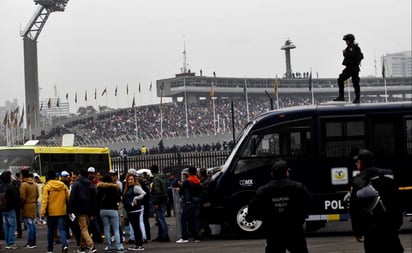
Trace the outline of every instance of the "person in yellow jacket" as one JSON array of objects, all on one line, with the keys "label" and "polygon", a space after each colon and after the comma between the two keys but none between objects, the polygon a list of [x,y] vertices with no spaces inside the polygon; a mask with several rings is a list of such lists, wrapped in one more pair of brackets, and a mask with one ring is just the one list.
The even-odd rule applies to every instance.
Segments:
[{"label": "person in yellow jacket", "polygon": [[67,204],[69,200],[69,190],[65,184],[59,180],[56,180],[56,172],[53,170],[49,170],[47,174],[47,180],[43,190],[41,210],[41,217],[43,220],[46,215],[47,217],[47,242],[48,240],[47,252],[53,252],[53,243],[54,229],[57,227],[60,235],[61,245],[63,253],[68,253],[68,247],[66,230],[66,226]]},{"label": "person in yellow jacket", "polygon": [[28,169],[21,170],[21,172],[23,179],[20,189],[20,201],[22,208],[22,216],[28,232],[28,236],[27,243],[24,247],[29,248],[37,248],[36,241],[36,226],[34,221],[37,215],[37,200],[39,196],[39,192],[36,184],[33,180],[33,174],[29,173]]}]

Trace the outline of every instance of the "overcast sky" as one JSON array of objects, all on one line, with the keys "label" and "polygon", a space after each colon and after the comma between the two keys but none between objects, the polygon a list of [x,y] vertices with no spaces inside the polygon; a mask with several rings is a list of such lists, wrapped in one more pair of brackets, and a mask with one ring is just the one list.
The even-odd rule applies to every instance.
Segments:
[{"label": "overcast sky", "polygon": [[[107,102],[109,107],[130,107],[134,92],[137,105],[159,102],[154,89],[149,93],[149,85],[159,79],[169,78],[180,72],[183,62],[183,46],[186,41],[187,63],[190,70],[198,74],[201,68],[204,75],[211,76],[214,70],[217,76],[234,77],[280,77],[286,72],[284,51],[279,50],[289,37],[296,46],[292,53],[292,72],[305,72],[311,69],[321,77],[336,78],[341,71],[342,51],[346,45],[341,36],[347,33],[353,33],[365,56],[361,70],[361,76],[380,74],[380,57],[384,54],[411,50],[411,0],[347,0],[343,1],[319,0],[168,0],[141,1],[137,0],[70,0],[65,11],[51,14],[38,40],[38,58],[40,99],[55,97],[54,85],[61,100],[68,91],[71,111],[75,109],[74,94],[78,93],[78,106],[85,106],[84,94],[87,89],[89,105],[106,105],[106,98],[99,95],[106,86],[109,93]],[[19,34],[34,14],[37,7],[31,0],[1,0],[0,15],[0,85],[1,89],[0,104],[17,97],[20,105],[24,103],[23,41]],[[98,92],[97,102],[93,99],[95,87]],[[118,85],[118,97],[114,98],[114,91]],[[127,83],[129,87],[129,96],[125,95]],[[139,81],[141,85],[141,93],[137,92]]]}]

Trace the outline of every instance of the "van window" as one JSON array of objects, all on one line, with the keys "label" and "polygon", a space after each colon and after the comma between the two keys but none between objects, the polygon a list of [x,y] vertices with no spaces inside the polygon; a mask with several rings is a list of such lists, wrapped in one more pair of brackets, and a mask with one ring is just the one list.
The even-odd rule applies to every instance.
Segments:
[{"label": "van window", "polygon": [[308,156],[310,151],[311,135],[310,127],[311,119],[302,120],[282,123],[271,127],[254,131],[241,152],[240,158],[234,169],[235,174],[270,166],[279,158],[286,159],[296,156]]},{"label": "van window", "polygon": [[320,146],[323,147],[321,154],[326,157],[349,157],[353,156],[354,151],[359,149],[365,147],[365,127],[364,118],[360,119],[356,119],[343,117],[341,118],[330,118],[322,120],[322,129],[321,133],[323,145]]},{"label": "van window", "polygon": [[408,155],[412,155],[412,119],[407,119],[406,122],[406,139],[407,153]]}]

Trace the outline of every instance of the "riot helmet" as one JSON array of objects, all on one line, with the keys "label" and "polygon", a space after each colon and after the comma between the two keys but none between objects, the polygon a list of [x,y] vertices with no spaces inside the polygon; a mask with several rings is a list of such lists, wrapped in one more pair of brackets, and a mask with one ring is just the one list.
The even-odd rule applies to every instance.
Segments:
[{"label": "riot helmet", "polygon": [[343,40],[346,40],[344,41],[348,40],[353,42],[355,40],[355,36],[352,34],[347,34],[343,36]]},{"label": "riot helmet", "polygon": [[359,201],[360,205],[360,206],[364,211],[369,212],[373,211],[378,204],[381,198],[378,192],[372,185],[373,184],[369,184],[361,188],[356,192],[356,196]]}]

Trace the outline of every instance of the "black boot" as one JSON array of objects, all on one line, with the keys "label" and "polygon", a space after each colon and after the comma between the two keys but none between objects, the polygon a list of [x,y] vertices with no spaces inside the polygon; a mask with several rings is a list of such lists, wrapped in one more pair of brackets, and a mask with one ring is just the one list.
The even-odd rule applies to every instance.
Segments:
[{"label": "black boot", "polygon": [[354,98],[353,103],[358,104],[360,103],[360,94],[356,94],[355,99]]},{"label": "black boot", "polygon": [[333,98],[333,101],[345,101],[345,99],[343,95],[341,95],[337,96],[334,100]]}]

